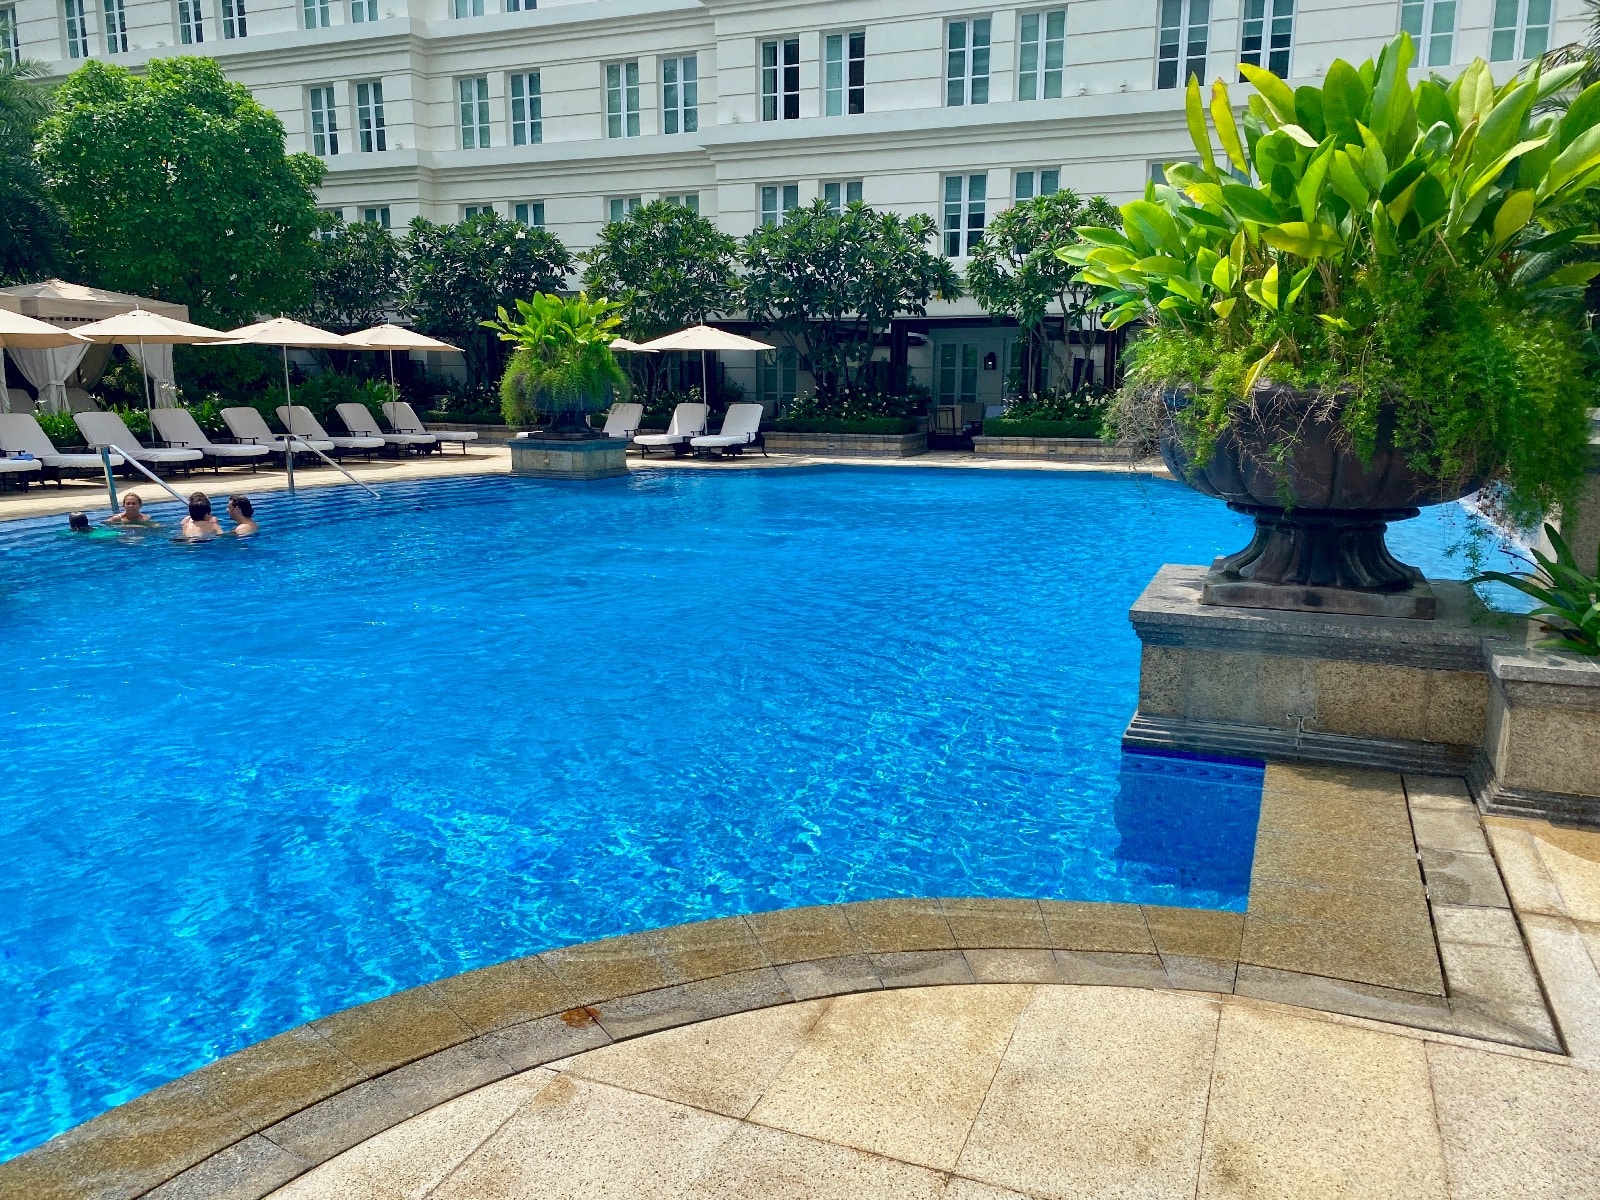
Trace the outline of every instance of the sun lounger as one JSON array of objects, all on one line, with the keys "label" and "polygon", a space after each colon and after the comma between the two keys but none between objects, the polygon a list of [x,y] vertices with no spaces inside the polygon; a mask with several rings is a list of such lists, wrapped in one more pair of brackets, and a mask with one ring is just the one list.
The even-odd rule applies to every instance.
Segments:
[{"label": "sun lounger", "polygon": [[349,402],[337,404],[336,412],[350,434],[357,436],[374,436],[382,438],[385,444],[403,449],[408,447],[424,452],[438,449],[439,439],[431,433],[395,432],[385,434],[378,425],[371,412],[364,404]]},{"label": "sun lounger", "polygon": [[[288,453],[289,435],[272,432],[260,411],[252,407],[242,406],[223,409],[221,415],[232,436],[239,442],[264,446],[272,453],[281,457]],[[332,442],[314,439],[294,439],[292,452],[299,454],[315,451],[328,452],[334,448]]]},{"label": "sun lounger", "polygon": [[336,458],[341,457],[343,452],[361,452],[370,459],[372,451],[383,449],[386,444],[381,436],[341,436],[329,435],[306,406],[279,406],[276,411],[280,423],[297,437],[308,438],[331,443]]},{"label": "sun lounger", "polygon": [[74,420],[90,448],[115,447],[132,459],[147,465],[181,467],[186,471],[194,464],[203,460],[203,453],[196,449],[176,447],[146,447],[139,442],[127,427],[121,416],[114,412],[79,412],[74,415]]},{"label": "sun lounger", "polygon": [[216,470],[222,465],[249,464],[253,471],[261,460],[268,458],[272,451],[266,446],[253,443],[215,443],[200,428],[189,410],[180,408],[152,410],[151,419],[162,440],[173,446],[199,450]]},{"label": "sun lounger", "polygon": [[31,476],[42,473],[42,464],[35,458],[26,459],[0,456],[0,488],[9,489],[15,480],[24,489]]},{"label": "sun lounger", "polygon": [[631,440],[646,456],[655,447],[671,447],[677,455],[683,454],[690,440],[705,433],[709,406],[703,403],[684,403],[676,405],[667,432],[660,434],[638,434]]},{"label": "sun lounger", "polygon": [[386,419],[395,433],[428,434],[436,438],[439,443],[460,443],[464,455],[466,451],[466,443],[478,440],[478,432],[469,430],[428,430],[408,401],[384,402],[382,409]]},{"label": "sun lounger", "polygon": [[[0,448],[8,457],[24,453],[31,454],[40,466],[42,479],[54,478],[60,487],[63,470],[101,471],[104,467],[99,453],[62,453],[58,452],[33,415],[20,413],[0,413]],[[118,454],[112,454],[109,461],[113,467],[121,467],[125,462]]]},{"label": "sun lounger", "polygon": [[630,440],[637,434],[642,418],[644,405],[637,403],[619,403],[613,405],[604,423],[603,432],[606,437]]},{"label": "sun lounger", "polygon": [[738,403],[729,405],[720,434],[693,437],[690,442],[692,450],[716,450],[725,454],[737,454],[743,446],[754,444],[760,447],[765,457],[764,439],[759,431],[760,423],[764,414],[763,405],[755,403]]}]

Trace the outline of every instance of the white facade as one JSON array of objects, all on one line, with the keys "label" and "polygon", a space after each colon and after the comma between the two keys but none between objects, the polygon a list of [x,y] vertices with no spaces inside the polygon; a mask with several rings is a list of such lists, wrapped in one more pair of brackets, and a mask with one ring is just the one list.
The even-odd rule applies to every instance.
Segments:
[{"label": "white facade", "polygon": [[[0,0],[0,47],[65,75],[84,54],[137,67],[158,55],[208,53],[284,120],[290,147],[320,153],[330,169],[320,199],[352,221],[385,215],[397,229],[415,216],[450,222],[479,206],[546,225],[577,252],[591,245],[607,216],[660,196],[688,198],[729,233],[741,235],[783,206],[832,192],[960,228],[950,244],[962,256],[968,234],[1020,192],[1051,183],[1124,201],[1140,192],[1155,163],[1192,156],[1178,88],[1158,86],[1203,66],[1203,79],[1237,79],[1241,52],[1250,46],[1294,81],[1315,82],[1334,58],[1367,58],[1403,26],[1420,35],[1424,58],[1443,74],[1482,55],[1507,75],[1531,54],[1581,38],[1587,13],[1581,0],[1076,0],[981,6],[954,0]],[[381,140],[378,136],[374,83],[381,84]],[[689,71],[697,94],[686,104]]]}]

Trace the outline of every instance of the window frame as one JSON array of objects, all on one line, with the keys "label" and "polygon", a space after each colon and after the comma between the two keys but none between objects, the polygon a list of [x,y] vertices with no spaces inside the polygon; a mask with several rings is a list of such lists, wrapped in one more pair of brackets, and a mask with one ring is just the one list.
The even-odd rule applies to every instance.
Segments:
[{"label": "window frame", "polygon": [[830,213],[840,214],[853,203],[864,202],[864,178],[829,180],[822,181],[819,186],[819,193]]},{"label": "window frame", "polygon": [[451,9],[452,19],[468,19],[486,15],[485,0],[454,0]]},{"label": "window frame", "polygon": [[381,77],[357,81],[354,85],[357,147],[361,153],[381,153],[387,151],[387,140],[383,90]]},{"label": "window frame", "polygon": [[337,116],[337,99],[334,86],[330,84],[310,85],[307,89],[308,121],[307,125],[309,148],[315,156],[325,158],[339,156],[339,132]]},{"label": "window frame", "polygon": [[701,195],[697,190],[662,195],[661,199],[670,204],[688,209],[691,212],[698,216],[700,212],[699,200]]},{"label": "window frame", "polygon": [[[1456,36],[1460,17],[1458,0],[1401,0],[1399,30],[1411,33],[1419,51],[1415,68],[1450,66],[1453,62]],[[1438,28],[1440,10],[1449,10],[1449,27],[1445,31]],[[1408,23],[1408,16],[1415,14],[1417,29],[1412,30]],[[1444,57],[1437,57],[1442,43]]]},{"label": "window frame", "polygon": [[662,134],[698,133],[698,52],[684,55],[664,57],[659,62],[662,110]]},{"label": "window frame", "polygon": [[[1243,0],[1240,22],[1240,63],[1263,67],[1281,78],[1289,79],[1292,69],[1293,37],[1296,13],[1294,0]],[[1253,38],[1255,47],[1249,46]],[[1280,21],[1284,25],[1280,33]]]},{"label": "window frame", "polygon": [[0,66],[7,67],[16,65],[20,60],[20,46],[14,5],[0,5]]},{"label": "window frame", "polygon": [[603,66],[605,136],[608,140],[639,137],[641,133],[640,114],[640,75],[638,59],[607,62]]},{"label": "window frame", "polygon": [[797,396],[799,371],[798,356],[791,346],[782,346],[759,353],[757,365],[757,400],[765,405],[770,404],[773,415],[780,415]]},{"label": "window frame", "polygon": [[[101,9],[103,42],[106,55],[111,56],[127,53],[129,48],[125,4],[125,0],[103,0]],[[4,61],[4,56],[0,54],[0,61]]]},{"label": "window frame", "polygon": [[608,224],[623,220],[643,206],[642,194],[609,196],[604,199],[604,223]]},{"label": "window frame", "polygon": [[507,77],[507,107],[510,130],[510,144],[514,146],[542,145],[542,82],[540,68],[510,73]]},{"label": "window frame", "polygon": [[362,223],[376,224],[386,230],[391,228],[390,205],[364,207],[362,211]]},{"label": "window frame", "polygon": [[[1212,16],[1211,0],[1158,0],[1156,76],[1156,90],[1184,90],[1191,75],[1203,81],[1206,76],[1206,64],[1210,55],[1210,27]],[[1176,12],[1177,24],[1169,24],[1166,18],[1170,12]],[[1195,33],[1198,28],[1203,34],[1196,53]],[[1197,8],[1205,15],[1197,21],[1195,15]],[[1174,40],[1167,41],[1169,30]],[[1170,64],[1171,75],[1166,74]]]},{"label": "window frame", "polygon": [[[981,240],[986,227],[989,199],[987,189],[987,171],[943,175],[943,218],[941,226],[941,248],[948,259],[968,259]],[[951,186],[958,183],[957,194],[952,196]],[[974,196],[974,184],[979,194]]]},{"label": "window frame", "polygon": [[175,10],[179,44],[184,45],[203,45],[205,40],[204,33],[204,14],[202,6],[203,0],[175,0]]},{"label": "window frame", "polygon": [[[757,202],[758,228],[774,227],[782,223],[787,213],[800,207],[798,181],[780,181],[757,185],[756,196]],[[768,204],[769,194],[773,203]]]},{"label": "window frame", "polygon": [[[488,75],[456,77],[456,101],[459,142],[461,150],[480,150],[492,147],[488,81]],[[469,86],[475,94],[470,96],[466,93]],[[468,134],[469,127],[473,133],[470,140]]]},{"label": "window frame", "polygon": [[464,222],[484,215],[499,216],[493,202],[488,202],[461,206],[461,221]]},{"label": "window frame", "polygon": [[822,41],[823,116],[860,116],[865,110],[866,30],[862,28],[824,33]]},{"label": "window frame", "polygon": [[[993,63],[993,14],[948,18],[945,27],[945,107],[965,107],[988,104],[990,97]],[[957,28],[960,32],[960,45],[955,45]],[[980,46],[978,39],[980,25],[983,40]],[[981,57],[982,72],[977,69]]]},{"label": "window frame", "polygon": [[233,40],[248,37],[247,22],[246,0],[220,0],[220,23],[223,40]]},{"label": "window frame", "polygon": [[331,27],[331,0],[302,0],[301,4],[304,26],[308,30]]},{"label": "window frame", "polygon": [[88,12],[86,0],[61,0],[62,8],[63,34],[67,50],[67,57],[72,60],[86,60],[90,57]]},{"label": "window frame", "polygon": [[529,200],[521,202],[513,202],[511,209],[511,220],[528,228],[545,228],[546,220],[546,200]]},{"label": "window frame", "polygon": [[764,39],[759,42],[758,59],[762,122],[800,119],[800,40],[798,35]]},{"label": "window frame", "polygon": [[537,0],[505,0],[503,12],[526,12],[537,11]]},{"label": "window frame", "polygon": [[378,13],[378,0],[349,0],[349,15],[351,24],[376,22],[379,18]]},{"label": "window frame", "polygon": [[[1019,203],[1056,193],[1061,190],[1060,177],[1063,169],[1058,166],[1035,166],[1013,169],[1012,203]],[[1022,179],[1028,179],[1028,195],[1022,195]],[[1047,183],[1046,177],[1050,177]]]},{"label": "window frame", "polygon": [[[1067,7],[1059,7],[1027,10],[1018,15],[1018,48],[1017,71],[1019,101],[1063,98],[1065,86],[1065,55]],[[1058,16],[1060,20],[1060,36],[1052,36],[1049,31],[1052,20]],[[1033,52],[1032,67],[1026,65],[1030,44]],[[1034,34],[1030,42],[1027,33],[1030,20],[1033,24]],[[1055,54],[1055,66],[1050,66],[1052,50]],[[1051,90],[1052,77],[1054,85],[1053,94]]]},{"label": "window frame", "polygon": [[[1513,62],[1530,61],[1548,52],[1555,17],[1553,0],[1494,0],[1491,11],[1489,62]],[[1536,4],[1544,4],[1544,20],[1532,25],[1529,19],[1530,9]],[[1503,35],[1510,35],[1512,54],[1500,55],[1497,44]],[[1540,37],[1538,48],[1530,52],[1528,45],[1529,31],[1537,31]],[[1508,4],[1514,9],[1510,26],[1501,24],[1503,10]]]}]

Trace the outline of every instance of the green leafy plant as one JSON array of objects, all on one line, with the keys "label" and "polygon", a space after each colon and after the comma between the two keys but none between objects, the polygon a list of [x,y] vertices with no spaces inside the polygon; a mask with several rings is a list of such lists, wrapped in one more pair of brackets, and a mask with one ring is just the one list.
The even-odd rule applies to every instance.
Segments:
[{"label": "green leafy plant", "polygon": [[400,306],[406,264],[402,246],[388,230],[375,223],[339,224],[325,237],[314,242],[314,261],[310,276],[309,300],[299,313],[308,323],[340,333],[350,333],[390,320]]},{"label": "green leafy plant", "polygon": [[1450,82],[1432,77],[1409,84],[1413,42],[1402,33],[1374,61],[1331,64],[1322,87],[1295,88],[1249,64],[1240,68],[1255,88],[1241,122],[1225,83],[1214,83],[1207,113],[1198,82],[1191,78],[1185,111],[1200,163],[1171,165],[1144,199],[1122,206],[1122,229],[1079,227],[1083,243],[1060,251],[1101,294],[1112,327],[1139,320],[1149,327],[1131,352],[1123,403],[1137,409],[1175,386],[1194,393],[1179,426],[1199,462],[1267,382],[1300,387],[1337,406],[1353,447],[1370,455],[1382,413],[1393,412],[1395,442],[1417,470],[1454,483],[1486,477],[1502,486],[1508,513],[1526,522],[1567,495],[1581,476],[1587,409],[1596,395],[1577,320],[1582,291],[1600,263],[1563,261],[1553,251],[1598,239],[1591,224],[1570,224],[1572,204],[1600,182],[1600,84],[1585,90],[1562,111],[1548,110],[1579,71],[1576,66],[1544,70],[1538,64],[1498,87],[1480,59]]},{"label": "green leafy plant", "polygon": [[1555,552],[1554,559],[1535,548],[1532,552],[1538,570],[1523,572],[1485,572],[1473,578],[1471,583],[1496,582],[1509,586],[1533,598],[1539,605],[1527,616],[1541,621],[1554,636],[1539,643],[1544,647],[1563,648],[1584,656],[1600,657],[1600,553],[1593,574],[1585,574],[1578,566],[1571,548],[1554,527],[1546,524],[1545,534]]},{"label": "green leafy plant", "polygon": [[0,61],[0,194],[7,198],[0,210],[0,285],[31,281],[58,272],[63,261],[67,225],[57,205],[49,193],[33,151],[37,128],[50,109],[50,91],[36,79],[47,72],[42,63]]},{"label": "green leafy plant", "polygon": [[568,297],[539,292],[530,300],[517,300],[518,319],[511,318],[503,307],[495,320],[483,324],[515,348],[501,381],[502,410],[508,424],[530,424],[538,412],[554,414],[551,430],[587,431],[584,414],[607,409],[616,394],[627,392],[627,379],[610,348],[620,322],[615,302],[602,298],[591,301],[585,294]]}]

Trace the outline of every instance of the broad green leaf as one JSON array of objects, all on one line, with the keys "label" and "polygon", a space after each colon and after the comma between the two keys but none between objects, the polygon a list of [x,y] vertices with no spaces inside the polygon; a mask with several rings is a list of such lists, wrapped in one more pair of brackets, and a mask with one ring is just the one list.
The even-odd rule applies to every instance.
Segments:
[{"label": "broad green leaf", "polygon": [[1120,247],[1132,250],[1131,244],[1124,234],[1119,230],[1104,227],[1090,226],[1078,226],[1074,230],[1078,237],[1085,241],[1098,245]]},{"label": "broad green leaf", "polygon": [[1364,143],[1361,164],[1369,186],[1373,191],[1382,191],[1389,177],[1388,157],[1372,131],[1363,125],[1358,128]]},{"label": "broad green leaf", "polygon": [[1226,293],[1232,291],[1238,279],[1231,258],[1221,258],[1211,271],[1211,283],[1220,291]]},{"label": "broad green leaf", "polygon": [[1204,295],[1200,287],[1186,277],[1174,275],[1163,280],[1163,285],[1172,292],[1195,304],[1200,304],[1204,302]]},{"label": "broad green leaf", "polygon": [[1344,150],[1337,150],[1331,155],[1329,172],[1332,185],[1337,194],[1356,211],[1365,210],[1370,200],[1370,192],[1352,164],[1349,156]]},{"label": "broad green leaf", "polygon": [[1226,207],[1220,184],[1209,182],[1194,185],[1186,189],[1185,194],[1193,203],[1203,208],[1207,206],[1220,209]]},{"label": "broad green leaf", "polygon": [[1321,89],[1310,86],[1303,86],[1296,89],[1294,93],[1297,122],[1320,142],[1327,136]]},{"label": "broad green leaf", "polygon": [[1343,332],[1350,332],[1353,328],[1347,319],[1325,313],[1318,313],[1319,319],[1328,325]]},{"label": "broad green leaf", "polygon": [[[1371,104],[1371,120],[1367,127],[1380,139],[1387,142],[1402,111],[1409,106],[1409,80],[1407,71],[1414,57],[1414,45],[1408,33],[1402,32],[1396,39],[1385,46],[1379,57]],[[1399,96],[1404,91],[1405,99]]]},{"label": "broad green leaf", "polygon": [[1215,163],[1214,154],[1205,118],[1198,78],[1191,75],[1187,85],[1185,101],[1185,116],[1191,140],[1205,167],[1214,169]]},{"label": "broad green leaf", "polygon": [[1240,71],[1255,88],[1280,124],[1296,123],[1297,117],[1293,92],[1283,80],[1269,71],[1250,64],[1240,64]]},{"label": "broad green leaf", "polygon": [[1297,188],[1297,197],[1302,215],[1307,222],[1315,222],[1320,204],[1322,188],[1328,172],[1333,150],[1329,149],[1311,158]]},{"label": "broad green leaf", "polygon": [[1275,225],[1280,219],[1281,213],[1270,197],[1256,189],[1237,184],[1223,184],[1222,191],[1229,206],[1241,219]]},{"label": "broad green leaf", "polygon": [[1519,86],[1495,105],[1483,120],[1472,157],[1472,164],[1479,167],[1497,159],[1518,142],[1525,118],[1535,99],[1536,85],[1530,81]]},{"label": "broad green leaf", "polygon": [[1371,209],[1371,228],[1375,246],[1379,254],[1385,257],[1398,257],[1399,251],[1392,225],[1388,217],[1387,212],[1381,200],[1375,200]]},{"label": "broad green leaf", "polygon": [[1475,176],[1466,192],[1469,197],[1474,196],[1485,187],[1495,182],[1507,166],[1518,157],[1545,144],[1546,138],[1538,138],[1518,143],[1507,150]]},{"label": "broad green leaf", "polygon": [[1425,126],[1430,128],[1441,122],[1448,126],[1453,133],[1458,133],[1461,127],[1457,112],[1445,88],[1435,80],[1427,79],[1420,82],[1416,87],[1415,100],[1419,121]]},{"label": "broad green leaf", "polygon": [[1391,199],[1386,201],[1380,200],[1384,204],[1389,219],[1394,222],[1403,241],[1407,239],[1404,230],[1398,228],[1411,212],[1414,196],[1419,182],[1424,176],[1418,173],[1408,185]]},{"label": "broad green leaf", "polygon": [[[1536,97],[1536,104],[1541,104],[1554,95],[1564,90],[1578,78],[1590,65],[1585,62],[1575,62],[1543,70],[1538,77],[1538,89]],[[1540,64],[1535,64],[1536,70]]]},{"label": "broad green leaf", "polygon": [[1213,84],[1210,108],[1213,122],[1224,151],[1229,161],[1236,170],[1248,176],[1249,168],[1234,115],[1228,88],[1219,77]]},{"label": "broad green leaf", "polygon": [[1334,227],[1319,223],[1289,222],[1284,224],[1262,228],[1262,240],[1275,249],[1309,259],[1338,256],[1344,249],[1344,239]]},{"label": "broad green leaf", "polygon": [[1294,305],[1313,276],[1316,269],[1314,265],[1309,265],[1291,277],[1291,288],[1283,303],[1286,310]]},{"label": "broad green leaf", "polygon": [[1455,136],[1454,131],[1447,121],[1439,121],[1432,124],[1417,145],[1415,151],[1416,156],[1430,160],[1442,158],[1452,148]]},{"label": "broad green leaf", "polygon": [[1220,317],[1224,319],[1228,318],[1237,303],[1237,297],[1230,296],[1224,299],[1214,302],[1211,306],[1212,310]]},{"label": "broad green leaf", "polygon": [[1136,230],[1144,236],[1151,251],[1163,250],[1172,254],[1181,254],[1183,250],[1182,238],[1172,217],[1164,208],[1148,201],[1135,201],[1123,206],[1122,211],[1126,229],[1131,235]]},{"label": "broad green leaf", "polygon": [[1481,59],[1476,59],[1466,68],[1458,79],[1456,87],[1458,118],[1462,128],[1475,117],[1482,119],[1487,115],[1494,103],[1493,83],[1488,65]]},{"label": "broad green leaf", "polygon": [[1132,265],[1132,269],[1143,274],[1161,276],[1182,275],[1187,272],[1187,264],[1174,258],[1166,256],[1152,256],[1138,260]]},{"label": "broad green leaf", "polygon": [[1104,315],[1103,322],[1108,329],[1114,329],[1119,328],[1142,316],[1146,310],[1143,301],[1131,301],[1112,309]]},{"label": "broad green leaf", "polygon": [[1526,226],[1534,211],[1535,203],[1534,192],[1528,188],[1509,193],[1495,216],[1493,227],[1493,243],[1496,250],[1508,243]]},{"label": "broad green leaf", "polygon": [[1538,189],[1538,195],[1541,200],[1553,194],[1590,169],[1600,157],[1600,124],[1580,134],[1558,154]]},{"label": "broad green leaf", "polygon": [[1267,366],[1277,354],[1278,348],[1275,344],[1267,353],[1250,365],[1244,376],[1241,391],[1241,399],[1249,400],[1252,395],[1258,380]]},{"label": "broad green leaf", "polygon": [[1443,219],[1449,211],[1449,199],[1440,181],[1431,174],[1424,174],[1419,180],[1412,199],[1412,207],[1422,225],[1428,227]]},{"label": "broad green leaf", "polygon": [[1281,128],[1282,132],[1286,134],[1301,146],[1313,149],[1319,145],[1318,139],[1314,138],[1310,133],[1299,125],[1294,123],[1285,123]]},{"label": "broad green leaf", "polygon": [[1323,113],[1326,130],[1347,143],[1360,141],[1359,125],[1365,118],[1369,92],[1356,70],[1344,60],[1335,60],[1329,67],[1322,91]]},{"label": "broad green leaf", "polygon": [[1426,169],[1426,164],[1416,158],[1405,163],[1384,182],[1379,192],[1380,198],[1385,204],[1391,204],[1420,178]]},{"label": "broad green leaf", "polygon": [[1600,123],[1600,81],[1587,88],[1576,97],[1568,108],[1560,123],[1559,147],[1564,149],[1581,133]]},{"label": "broad green leaf", "polygon": [[1575,287],[1585,285],[1600,272],[1600,262],[1578,262],[1565,265],[1544,278],[1543,283],[1551,287]]}]

